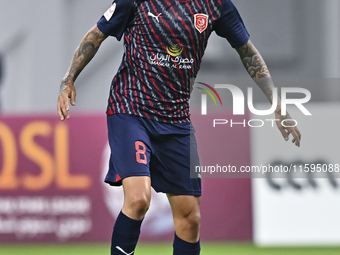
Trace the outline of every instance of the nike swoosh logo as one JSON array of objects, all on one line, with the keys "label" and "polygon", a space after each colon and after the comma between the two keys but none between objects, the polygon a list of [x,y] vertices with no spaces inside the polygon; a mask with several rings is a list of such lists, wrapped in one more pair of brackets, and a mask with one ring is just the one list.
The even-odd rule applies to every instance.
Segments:
[{"label": "nike swoosh logo", "polygon": [[115,248],[121,252],[126,255],[133,255],[134,251],[133,251],[130,253],[125,252],[121,247],[117,246]]},{"label": "nike swoosh logo", "polygon": [[161,13],[158,15],[157,16],[150,12],[149,11],[147,15],[151,17],[156,19],[159,24],[159,16],[163,13]]}]

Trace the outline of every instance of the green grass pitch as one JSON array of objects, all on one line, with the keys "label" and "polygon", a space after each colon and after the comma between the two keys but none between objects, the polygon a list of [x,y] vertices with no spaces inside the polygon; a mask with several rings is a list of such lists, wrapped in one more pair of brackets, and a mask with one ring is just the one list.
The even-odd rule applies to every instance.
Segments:
[{"label": "green grass pitch", "polygon": [[[333,255],[340,254],[340,247],[313,247],[289,248],[283,247],[263,248],[257,247],[251,244],[246,244],[238,243],[234,244],[228,243],[202,243],[202,248],[201,255],[324,255],[322,254]],[[35,245],[27,245],[21,244],[19,245],[0,245],[0,254],[3,255],[66,255],[109,255],[109,244],[64,244],[57,245],[53,244]],[[154,244],[140,243],[135,252],[136,255],[172,255],[172,249],[171,244]]]}]

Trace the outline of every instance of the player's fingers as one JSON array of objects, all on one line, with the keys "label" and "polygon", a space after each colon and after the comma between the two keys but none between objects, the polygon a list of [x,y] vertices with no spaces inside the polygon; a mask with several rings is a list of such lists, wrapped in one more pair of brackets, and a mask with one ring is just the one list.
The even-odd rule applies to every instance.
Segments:
[{"label": "player's fingers", "polygon": [[294,139],[298,142],[298,146],[300,146],[301,140],[301,134],[298,128],[296,126],[294,129],[296,133],[296,135],[298,139]]},{"label": "player's fingers", "polygon": [[282,126],[280,127],[279,128],[279,129],[281,133],[285,140],[286,141],[290,140],[289,139],[289,133],[287,132],[286,131]]},{"label": "player's fingers", "polygon": [[67,111],[68,112],[70,108],[69,103],[68,97],[63,97],[64,101],[65,108]]},{"label": "player's fingers", "polygon": [[68,115],[69,107],[68,97],[67,97],[62,94],[61,97],[62,97],[61,102],[61,110],[64,117],[64,118],[69,119],[69,113]]},{"label": "player's fingers", "polygon": [[64,120],[64,116],[61,110],[61,103],[60,98],[59,96],[57,107],[58,114],[61,120],[63,121]]},{"label": "player's fingers", "polygon": [[292,134],[294,138],[292,142],[295,143],[296,146],[300,147],[300,139],[298,134],[295,129],[294,131],[293,129]]},{"label": "player's fingers", "polygon": [[73,90],[72,89],[71,94],[70,100],[72,105],[75,106],[76,102],[76,92],[77,91]]},{"label": "player's fingers", "polygon": [[296,128],[296,131],[299,137],[299,138],[301,142],[301,135],[300,131]]},{"label": "player's fingers", "polygon": [[67,113],[65,103],[65,101],[62,95],[60,95],[58,101],[58,112],[59,116],[62,121],[67,117]]}]

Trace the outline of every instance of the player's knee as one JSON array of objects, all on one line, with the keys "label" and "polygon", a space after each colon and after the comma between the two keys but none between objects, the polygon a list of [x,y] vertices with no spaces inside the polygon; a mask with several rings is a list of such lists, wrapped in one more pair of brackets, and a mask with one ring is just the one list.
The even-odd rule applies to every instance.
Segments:
[{"label": "player's knee", "polygon": [[145,214],[149,208],[150,204],[150,199],[147,195],[141,194],[137,194],[139,195],[131,196],[129,199],[129,200],[128,204],[131,209],[139,215],[145,215]]},{"label": "player's knee", "polygon": [[186,218],[187,224],[192,228],[196,228],[200,226],[201,220],[201,216],[199,211],[194,211],[190,213]]},{"label": "player's knee", "polygon": [[200,211],[198,210],[192,210],[194,211],[187,212],[182,214],[180,218],[177,219],[179,224],[181,225],[181,228],[190,229],[194,230],[199,228],[201,222],[201,218]]}]

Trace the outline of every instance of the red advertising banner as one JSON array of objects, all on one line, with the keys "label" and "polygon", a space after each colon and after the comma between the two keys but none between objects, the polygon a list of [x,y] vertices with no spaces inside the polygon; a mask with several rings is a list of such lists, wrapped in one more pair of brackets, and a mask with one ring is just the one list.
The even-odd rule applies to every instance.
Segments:
[{"label": "red advertising banner", "polygon": [[1,242],[14,241],[31,242],[29,241],[70,241],[74,240],[95,241],[107,240],[109,232],[105,218],[112,221],[108,212],[99,199],[103,195],[98,182],[101,177],[100,166],[106,136],[105,117],[92,116],[75,116],[67,122],[61,122],[55,117],[27,117],[23,116],[11,117],[1,117],[0,122],[0,237]]},{"label": "red advertising banner", "polygon": [[[55,116],[32,117],[28,116],[0,116],[0,242],[84,242],[109,241],[114,220],[120,210],[123,200],[122,189],[111,187],[103,182],[108,163],[109,153],[105,115],[89,115],[73,114],[70,120],[62,122]],[[202,216],[202,240],[251,240],[252,236],[250,179],[203,179]],[[164,194],[159,195],[153,194],[151,206],[143,223],[141,240],[171,240],[174,232],[171,211]],[[204,140],[204,126],[196,119],[197,138],[200,149],[201,162],[206,162],[211,156],[211,149]],[[229,148],[227,153],[231,163],[236,165],[240,160],[249,164],[250,158],[249,152],[234,156],[242,150]],[[240,141],[235,136],[242,135],[243,146],[249,148],[249,131],[245,129],[239,134],[227,135],[229,145]],[[215,146],[225,149],[225,140]]]},{"label": "red advertising banner", "polygon": [[[215,173],[211,174],[207,173],[202,173],[202,187],[201,212],[202,217],[201,236],[202,240],[211,240],[248,241],[252,240],[252,215],[251,192],[251,180],[249,174],[229,173]],[[233,115],[231,110],[215,110],[203,116],[200,112],[192,111],[191,119],[196,131],[196,138],[197,142],[201,168],[207,166],[234,167],[239,170],[241,166],[250,165],[250,131],[247,122],[250,116],[237,116]],[[217,123],[225,123],[214,126],[214,121]]]}]

